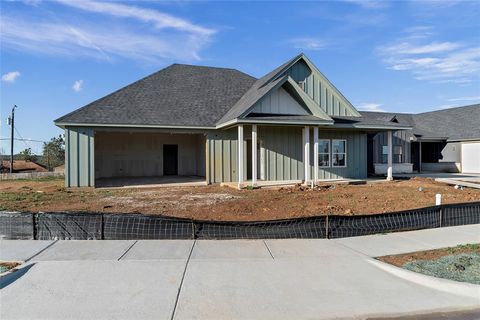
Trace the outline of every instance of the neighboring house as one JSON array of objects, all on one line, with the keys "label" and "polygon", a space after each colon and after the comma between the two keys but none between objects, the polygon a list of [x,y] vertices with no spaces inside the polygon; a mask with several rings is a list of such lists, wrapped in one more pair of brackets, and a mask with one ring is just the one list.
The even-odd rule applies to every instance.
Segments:
[{"label": "neighboring house", "polygon": [[56,172],[60,173],[64,173],[65,171],[65,165],[63,164],[61,165],[60,165],[56,167],[54,167],[53,171]]},{"label": "neighboring house", "polygon": [[[32,161],[22,160],[14,160],[13,168],[13,172],[16,173],[40,172],[47,172],[48,170],[44,167]],[[0,167],[0,172],[5,173],[9,173],[11,164],[9,160],[3,160]]]},{"label": "neighboring house", "polygon": [[[480,173],[480,104],[466,106],[416,114],[369,112],[361,112],[364,119],[387,121],[412,127],[412,130],[397,131],[393,133],[393,173],[407,173],[423,171]],[[369,155],[368,168],[369,173],[385,174],[387,165],[387,133],[368,134]]]},{"label": "neighboring house", "polygon": [[199,176],[204,178],[207,183],[232,182],[256,184],[257,180],[272,181],[301,181],[308,182],[328,179],[367,178],[367,135],[392,130],[410,129],[410,126],[383,119],[372,119],[362,116],[334,85],[324,76],[306,56],[300,54],[259,79],[233,69],[174,64],[87,105],[56,120],[54,124],[65,129],[66,145],[65,179],[67,187],[95,186],[97,180],[119,177]]}]

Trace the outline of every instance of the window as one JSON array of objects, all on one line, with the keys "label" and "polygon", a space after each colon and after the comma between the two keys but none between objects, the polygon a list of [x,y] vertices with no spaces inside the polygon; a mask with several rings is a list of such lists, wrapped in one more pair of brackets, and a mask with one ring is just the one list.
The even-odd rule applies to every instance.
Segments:
[{"label": "window", "polygon": [[388,161],[388,146],[382,146],[382,156],[381,163],[387,163]]},{"label": "window", "polygon": [[[393,163],[402,163],[403,161],[403,149],[401,145],[396,145],[394,146],[393,147],[393,158],[392,156]],[[387,163],[388,161],[388,146],[382,146],[382,160],[381,158],[382,163]]]},{"label": "window", "polygon": [[403,157],[403,153],[402,146],[398,145],[397,145],[393,147],[393,162],[396,163],[402,163]]},{"label": "window", "polygon": [[319,167],[329,167],[330,165],[330,140],[326,139],[320,139],[319,142]]},{"label": "window", "polygon": [[334,139],[332,141],[332,166],[335,167],[346,167],[346,140],[342,140]]}]

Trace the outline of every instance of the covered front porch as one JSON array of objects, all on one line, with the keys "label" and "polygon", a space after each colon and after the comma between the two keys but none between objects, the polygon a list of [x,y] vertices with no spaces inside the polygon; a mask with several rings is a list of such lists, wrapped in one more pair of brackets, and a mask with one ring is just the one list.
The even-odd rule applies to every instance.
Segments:
[{"label": "covered front porch", "polygon": [[[315,184],[323,182],[337,181],[353,182],[367,179],[367,131],[353,128],[335,128],[323,125],[285,125],[245,123],[214,133],[207,138],[207,182],[212,183],[219,182],[230,186],[235,185],[240,188],[248,186],[259,187],[298,184],[296,183]],[[392,170],[390,169],[387,178],[392,180]],[[390,158],[390,168],[393,162]]]}]

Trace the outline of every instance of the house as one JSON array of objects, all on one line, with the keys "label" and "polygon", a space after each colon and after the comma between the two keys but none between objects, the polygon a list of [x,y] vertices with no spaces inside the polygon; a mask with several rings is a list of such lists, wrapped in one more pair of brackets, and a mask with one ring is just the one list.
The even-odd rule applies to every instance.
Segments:
[{"label": "house", "polygon": [[[26,160],[14,160],[13,167],[13,172],[16,173],[42,172],[47,172],[48,170],[44,167],[40,165],[35,162]],[[2,160],[0,168],[0,172],[5,173],[9,173],[10,171],[11,162],[8,160]]]},{"label": "house", "polygon": [[67,187],[95,186],[99,181],[116,178],[149,177],[168,177],[174,181],[177,177],[196,176],[207,183],[234,182],[241,186],[266,181],[315,182],[328,179],[359,179],[367,177],[367,135],[401,130],[410,129],[410,126],[385,119],[362,116],[340,91],[330,82],[304,54],[300,54],[259,79],[234,69],[174,64],[93,102],[56,120],[55,124],[65,130],[66,144],[65,182]]},{"label": "house", "polygon": [[[445,172],[480,173],[480,104],[466,106],[416,114],[369,112],[361,112],[363,118],[368,119],[386,121],[412,127],[412,130],[397,131],[393,133],[393,173],[407,173],[424,171]],[[386,133],[382,132],[375,134],[368,134],[369,153],[368,168],[369,173],[386,174],[388,146]]]}]

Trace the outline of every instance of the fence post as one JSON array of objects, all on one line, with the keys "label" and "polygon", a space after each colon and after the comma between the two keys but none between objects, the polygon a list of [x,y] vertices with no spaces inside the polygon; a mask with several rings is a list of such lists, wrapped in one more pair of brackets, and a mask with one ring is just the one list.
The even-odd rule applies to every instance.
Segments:
[{"label": "fence post", "polygon": [[195,240],[195,224],[193,219],[191,220],[192,226],[192,240]]},{"label": "fence post", "polygon": [[326,220],[326,239],[329,239],[329,216],[327,213]]},{"label": "fence post", "polygon": [[440,229],[442,227],[443,211],[443,205],[441,205],[439,211],[439,225]]},{"label": "fence post", "polygon": [[34,240],[38,240],[37,238],[37,234],[36,217],[36,213],[32,213],[32,220],[33,234],[33,238]]}]

